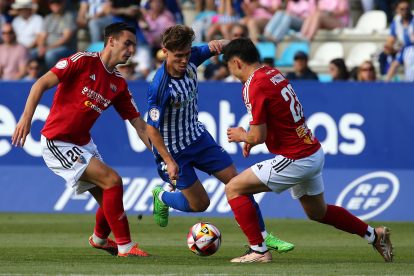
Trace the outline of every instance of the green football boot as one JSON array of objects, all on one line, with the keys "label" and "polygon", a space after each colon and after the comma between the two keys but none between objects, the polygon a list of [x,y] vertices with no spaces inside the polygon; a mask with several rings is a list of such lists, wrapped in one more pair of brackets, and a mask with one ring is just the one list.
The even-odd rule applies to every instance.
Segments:
[{"label": "green football boot", "polygon": [[273,235],[273,232],[272,232],[268,234],[264,240],[266,245],[269,248],[267,249],[278,251],[276,252],[281,253],[285,252],[286,253],[294,249],[294,245],[290,243],[288,243],[284,241],[279,239]]},{"label": "green football boot", "polygon": [[160,187],[156,187],[152,192],[153,196],[154,209],[153,210],[153,215],[157,224],[162,227],[166,227],[168,223],[169,211],[169,206],[168,206],[161,201],[159,200],[158,196],[161,191],[165,191]]}]

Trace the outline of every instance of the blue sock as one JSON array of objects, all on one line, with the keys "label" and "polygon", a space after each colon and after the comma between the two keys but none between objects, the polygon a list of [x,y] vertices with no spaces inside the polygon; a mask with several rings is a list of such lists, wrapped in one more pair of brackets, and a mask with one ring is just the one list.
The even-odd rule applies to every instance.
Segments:
[{"label": "blue sock", "polygon": [[261,211],[258,204],[255,200],[253,195],[252,195],[248,198],[250,198],[256,210],[258,218],[258,220],[260,227],[261,232],[265,231],[265,224],[262,216]]},{"label": "blue sock", "polygon": [[162,201],[167,205],[177,210],[179,210],[185,212],[194,212],[191,208],[189,202],[184,195],[180,192],[181,193],[176,193],[164,192],[162,195]]}]

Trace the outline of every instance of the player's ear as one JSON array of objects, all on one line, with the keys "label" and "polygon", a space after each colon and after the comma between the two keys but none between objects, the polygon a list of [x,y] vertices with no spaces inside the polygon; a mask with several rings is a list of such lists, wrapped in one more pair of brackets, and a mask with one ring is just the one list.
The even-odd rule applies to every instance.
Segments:
[{"label": "player's ear", "polygon": [[162,48],[162,50],[165,56],[167,57],[167,49],[166,48]]},{"label": "player's ear", "polygon": [[109,43],[111,47],[114,47],[115,39],[114,37],[110,36],[108,40],[108,44]]}]

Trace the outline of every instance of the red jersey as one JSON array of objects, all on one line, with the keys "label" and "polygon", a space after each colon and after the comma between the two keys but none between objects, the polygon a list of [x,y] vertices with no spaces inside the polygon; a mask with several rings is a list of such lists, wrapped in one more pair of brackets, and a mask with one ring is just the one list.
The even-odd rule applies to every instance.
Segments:
[{"label": "red jersey", "polygon": [[109,72],[104,65],[98,52],[79,52],[67,58],[61,59],[50,71],[57,75],[60,82],[55,93],[52,106],[44,127],[41,132],[47,139],[68,142],[81,146],[85,145],[90,141],[91,137],[90,130],[101,113],[112,105],[124,120],[131,119],[141,116],[133,99],[126,82],[119,71],[115,68],[113,72]]},{"label": "red jersey", "polygon": [[299,159],[307,157],[313,154],[320,148],[320,144],[306,124],[302,107],[294,91],[292,86],[288,81],[278,70],[267,67],[261,67],[252,74],[243,87],[243,97],[248,113],[251,125],[261,124],[266,123],[267,129],[267,137],[265,142],[268,149],[271,153],[284,156],[290,159]]}]

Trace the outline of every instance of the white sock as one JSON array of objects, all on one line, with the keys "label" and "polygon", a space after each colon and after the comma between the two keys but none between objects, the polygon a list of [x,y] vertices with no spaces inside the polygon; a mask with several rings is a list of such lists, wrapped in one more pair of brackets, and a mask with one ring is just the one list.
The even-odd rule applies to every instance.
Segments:
[{"label": "white sock", "polygon": [[260,252],[264,252],[268,250],[268,249],[265,243],[263,242],[264,243],[260,243],[256,245],[250,245],[251,249],[253,249],[255,251]]},{"label": "white sock", "polygon": [[158,195],[158,199],[164,204],[165,204],[162,199],[162,196],[165,191],[161,191]]},{"label": "white sock", "polygon": [[102,239],[96,236],[94,232],[92,236],[92,241],[96,244],[101,246],[105,246],[109,243],[107,243],[107,239]]},{"label": "white sock", "polygon": [[266,230],[263,230],[265,231],[261,232],[263,238],[265,239],[266,238],[268,234]]},{"label": "white sock", "polygon": [[130,243],[123,245],[118,245],[118,251],[122,254],[128,253],[134,246],[134,243],[131,241]]},{"label": "white sock", "polygon": [[375,229],[368,225],[367,230],[367,231],[364,237],[369,243],[373,243],[375,239]]}]

